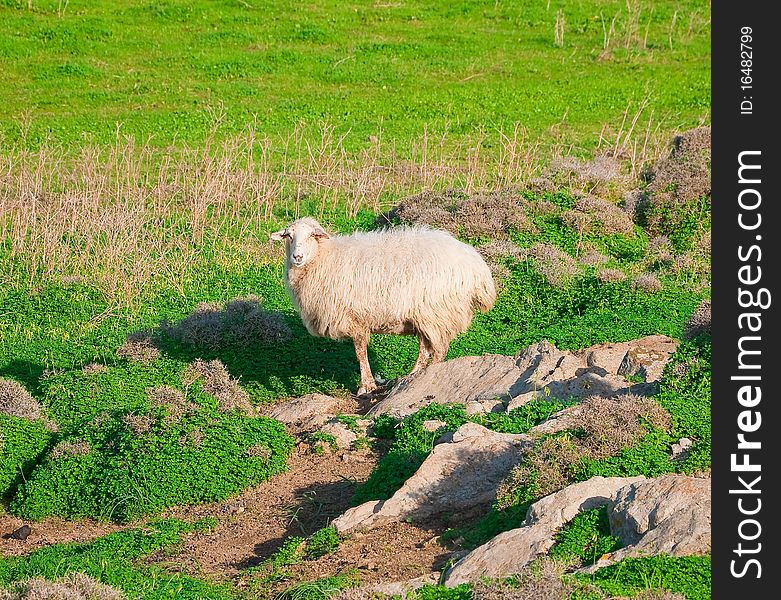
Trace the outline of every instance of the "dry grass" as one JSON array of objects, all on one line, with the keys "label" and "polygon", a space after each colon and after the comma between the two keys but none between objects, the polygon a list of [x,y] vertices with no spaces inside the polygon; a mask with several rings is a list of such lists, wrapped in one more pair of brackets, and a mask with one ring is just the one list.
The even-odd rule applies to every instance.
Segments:
[{"label": "dry grass", "polygon": [[449,189],[442,192],[428,191],[406,198],[390,211],[377,219],[381,225],[397,220],[404,224],[413,225],[425,225],[447,230],[456,235],[462,235],[473,239],[482,237],[497,238],[504,238],[511,229],[522,231],[532,231],[536,229],[527,215],[529,208],[519,189],[507,188],[494,191],[469,194],[460,190]]},{"label": "dry grass", "polygon": [[609,398],[594,395],[581,402],[577,415],[576,435],[568,434],[545,437],[525,456],[523,462],[514,468],[497,492],[498,503],[503,508],[512,503],[515,490],[532,486],[535,498],[540,498],[562,489],[575,481],[578,465],[584,460],[599,460],[612,456],[633,445],[652,428],[669,430],[671,423],[669,414],[653,399],[629,394]]},{"label": "dry grass", "polygon": [[147,414],[140,414],[132,412],[124,416],[122,420],[125,427],[137,437],[139,437],[151,431],[157,420],[154,416]]},{"label": "dry grass", "polygon": [[124,359],[144,364],[148,364],[152,362],[160,356],[160,351],[155,342],[150,332],[144,331],[132,333],[128,335],[125,341],[117,350],[117,356]]},{"label": "dry grass", "polygon": [[619,269],[603,268],[598,271],[596,276],[601,282],[606,283],[613,283],[622,281],[626,278],[626,274]]},{"label": "dry grass", "polygon": [[501,280],[510,275],[510,269],[504,264],[508,258],[521,261],[528,259],[528,251],[519,247],[509,240],[493,240],[477,247],[478,252],[483,256],[490,268],[493,276],[500,286]]},{"label": "dry grass", "polygon": [[24,386],[17,382],[9,379],[0,378],[0,414],[12,416],[32,420],[45,419],[45,414],[41,406],[27,390]]},{"label": "dry grass", "polygon": [[83,573],[72,573],[55,581],[51,581],[38,577],[33,578],[23,582],[12,584],[8,590],[0,590],[0,600],[124,600],[126,597],[124,593],[117,589],[99,582]]},{"label": "dry grass", "polygon": [[669,155],[651,164],[644,174],[647,185],[645,189],[645,196],[641,209],[642,220],[651,234],[666,235],[680,227],[701,198],[711,198],[711,175],[710,171],[711,149],[711,133],[709,127],[701,127],[689,131],[675,138]]},{"label": "dry grass", "polygon": [[711,301],[707,299],[702,301],[695,311],[686,323],[683,336],[684,339],[692,339],[700,335],[711,332]]},{"label": "dry grass", "polygon": [[497,580],[499,581],[481,580],[474,583],[472,595],[473,600],[562,600],[568,598],[574,591],[586,591],[590,586],[585,584],[563,581],[562,577],[575,563],[553,559],[549,557],[543,557],[527,567],[520,573],[515,575],[511,581]]},{"label": "dry grass", "polygon": [[581,270],[580,266],[574,258],[559,248],[550,244],[538,243],[532,246],[529,250],[529,257],[533,259],[535,268],[553,287],[565,287]]},{"label": "dry grass", "polygon": [[[347,152],[344,140],[327,124],[316,129],[302,125],[281,138],[259,137],[253,124],[242,134],[221,138],[216,126],[203,147],[158,148],[118,134],[111,147],[85,146],[75,151],[45,144],[36,151],[18,151],[0,155],[0,238],[8,245],[0,271],[3,285],[34,286],[48,282],[86,282],[99,288],[112,307],[131,306],[163,286],[185,292],[185,283],[215,262],[223,266],[277,260],[279,251],[265,241],[268,229],[305,212],[321,216],[332,209],[354,215],[364,207],[376,212],[388,209],[396,198],[452,187],[473,195],[476,190],[496,190],[513,186],[533,190],[547,160],[578,151],[561,139],[544,148],[521,128],[482,134],[467,142],[455,143],[446,131],[438,134],[426,129],[403,155],[379,134],[362,152]],[[627,116],[614,136],[606,126],[601,137],[601,159],[589,168],[596,181],[604,178],[606,160],[631,161],[623,173],[633,173],[652,152],[653,132],[661,126],[651,115],[646,119],[642,105],[635,118]],[[487,195],[466,202],[462,209],[466,215],[479,214],[498,199]],[[504,216],[488,229],[492,233],[518,218],[517,226],[527,226],[522,214]],[[485,230],[474,215],[466,227],[467,235],[479,235]],[[554,189],[551,181],[539,184]]]},{"label": "dry grass", "polygon": [[200,427],[196,427],[186,434],[180,437],[178,444],[183,447],[200,448],[205,440],[205,435]]},{"label": "dry grass", "polygon": [[655,293],[661,291],[663,287],[661,282],[656,275],[649,273],[645,273],[637,276],[633,281],[633,286],[638,289],[646,293]]},{"label": "dry grass", "polygon": [[246,391],[241,388],[238,381],[232,377],[223,363],[217,359],[209,361],[197,359],[187,368],[183,379],[187,382],[201,380],[204,392],[214,397],[218,403],[218,407],[221,412],[236,410],[248,415],[255,415],[255,410]]},{"label": "dry grass", "polygon": [[67,441],[64,440],[55,445],[50,452],[49,456],[53,461],[66,456],[86,456],[91,450],[91,448],[87,442],[83,440]]},{"label": "dry grass", "polygon": [[150,408],[154,409],[160,407],[164,409],[168,420],[175,422],[179,421],[183,416],[197,408],[195,404],[187,400],[183,392],[175,388],[165,385],[147,389],[146,392]]},{"label": "dry grass", "polygon": [[223,305],[207,302],[198,304],[193,312],[175,325],[165,322],[161,326],[162,331],[171,338],[181,343],[205,350],[215,350],[228,345],[246,346],[261,343],[281,343],[290,340],[293,334],[281,314],[265,310],[261,304],[261,299],[256,296],[233,299]]}]

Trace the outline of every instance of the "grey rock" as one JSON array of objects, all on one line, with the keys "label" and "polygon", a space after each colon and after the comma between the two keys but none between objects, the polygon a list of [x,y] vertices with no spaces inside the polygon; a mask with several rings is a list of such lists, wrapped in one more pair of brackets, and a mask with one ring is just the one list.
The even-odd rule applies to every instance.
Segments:
[{"label": "grey rock", "polygon": [[524,451],[532,446],[531,439],[525,435],[497,433],[473,423],[466,423],[453,433],[451,441],[436,445],[429,456],[419,468],[392,497],[384,501],[371,501],[350,509],[333,521],[332,525],[342,532],[371,528],[388,522],[408,519],[424,519],[447,512],[463,517],[487,510],[495,498],[497,487],[520,460]]},{"label": "grey rock", "polygon": [[455,564],[446,574],[445,585],[451,587],[485,577],[497,578],[518,572],[539,556],[547,553],[554,544],[554,534],[565,524],[575,517],[579,512],[611,503],[618,491],[629,484],[641,481],[645,478],[595,477],[583,482],[574,484],[543,498],[531,506],[522,527],[500,534],[485,544],[477,548]]}]

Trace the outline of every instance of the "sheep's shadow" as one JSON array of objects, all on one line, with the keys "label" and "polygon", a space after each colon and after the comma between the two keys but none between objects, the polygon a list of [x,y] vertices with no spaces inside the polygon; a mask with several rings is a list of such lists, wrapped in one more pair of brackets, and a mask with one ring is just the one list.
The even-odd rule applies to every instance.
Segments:
[{"label": "sheep's shadow", "polygon": [[314,391],[328,392],[340,388],[355,390],[359,382],[359,368],[351,340],[334,340],[312,336],[305,328],[298,315],[263,309],[254,299],[229,301],[223,308],[198,307],[189,315],[174,324],[164,320],[152,334],[155,344],[162,354],[187,362],[197,359],[221,361],[232,375],[247,385],[257,384],[266,390],[270,396],[300,395]]}]

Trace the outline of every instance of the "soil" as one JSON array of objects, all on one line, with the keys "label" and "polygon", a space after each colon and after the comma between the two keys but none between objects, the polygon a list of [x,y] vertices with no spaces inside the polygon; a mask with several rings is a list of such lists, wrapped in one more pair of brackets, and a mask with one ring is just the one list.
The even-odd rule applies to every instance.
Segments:
[{"label": "soil", "polygon": [[[73,520],[67,521],[60,518],[47,518],[41,521],[30,523],[12,515],[2,514],[0,518],[0,556],[6,557],[24,555],[43,547],[58,543],[85,542],[128,527],[109,523],[101,523],[90,520]],[[31,532],[25,540],[13,539],[9,535],[26,523],[31,526]]]}]

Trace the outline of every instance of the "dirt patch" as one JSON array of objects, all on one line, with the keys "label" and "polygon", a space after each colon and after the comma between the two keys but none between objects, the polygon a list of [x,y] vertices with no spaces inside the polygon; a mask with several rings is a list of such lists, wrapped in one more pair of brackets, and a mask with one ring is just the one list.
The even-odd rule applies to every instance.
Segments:
[{"label": "dirt patch", "polygon": [[273,554],[289,536],[305,537],[328,525],[331,520],[349,508],[356,485],[365,481],[376,464],[377,456],[370,450],[319,455],[311,454],[302,443],[289,460],[289,470],[276,476],[232,499],[198,506],[169,509],[163,516],[192,520],[209,516],[219,519],[219,525],[211,534],[192,536],[177,555],[165,557],[167,565],[192,570],[194,575],[228,578],[238,575],[245,569],[258,565]]},{"label": "dirt patch", "polygon": [[352,569],[358,569],[361,586],[390,582],[405,581],[443,569],[454,549],[440,543],[440,535],[445,528],[439,523],[417,524],[395,522],[373,529],[369,532],[353,534],[339,546],[337,550],[314,561],[305,561],[288,569],[295,579],[303,581],[329,576]]},{"label": "dirt patch", "polygon": [[0,555],[4,557],[26,555],[38,549],[58,543],[87,542],[99,537],[130,527],[84,519],[67,521],[60,518],[48,518],[32,523],[28,523],[31,527],[30,535],[23,541],[6,537],[27,522],[16,516],[2,514],[0,518]]}]

